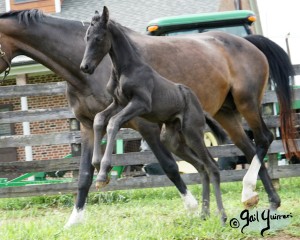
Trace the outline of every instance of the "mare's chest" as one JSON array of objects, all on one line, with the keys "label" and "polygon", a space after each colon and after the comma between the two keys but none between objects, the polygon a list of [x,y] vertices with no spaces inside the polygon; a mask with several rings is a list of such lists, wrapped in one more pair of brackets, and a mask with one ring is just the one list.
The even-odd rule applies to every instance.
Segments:
[{"label": "mare's chest", "polygon": [[67,91],[67,96],[69,104],[73,112],[78,120],[87,125],[87,124],[92,125],[93,120],[95,116],[97,113],[102,111],[110,104],[112,99],[109,94],[105,93],[101,94],[95,94],[92,92],[85,93],[84,91],[81,92]]}]

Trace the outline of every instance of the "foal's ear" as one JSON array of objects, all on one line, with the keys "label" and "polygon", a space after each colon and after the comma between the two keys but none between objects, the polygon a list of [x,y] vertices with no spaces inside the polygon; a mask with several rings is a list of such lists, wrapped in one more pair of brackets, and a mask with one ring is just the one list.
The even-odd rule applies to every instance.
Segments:
[{"label": "foal's ear", "polygon": [[107,7],[105,5],[103,8],[102,17],[101,15],[102,21],[106,24],[108,22],[109,18],[109,12]]}]

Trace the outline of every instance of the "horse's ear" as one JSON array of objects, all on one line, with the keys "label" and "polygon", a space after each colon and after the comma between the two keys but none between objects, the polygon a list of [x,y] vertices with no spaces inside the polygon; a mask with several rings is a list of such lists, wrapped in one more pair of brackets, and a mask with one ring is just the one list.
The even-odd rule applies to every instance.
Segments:
[{"label": "horse's ear", "polygon": [[99,15],[99,13],[96,9],[95,11],[95,15]]},{"label": "horse's ear", "polygon": [[109,17],[109,12],[107,7],[105,5],[103,8],[102,17],[102,19],[106,25],[107,21],[108,23]]}]

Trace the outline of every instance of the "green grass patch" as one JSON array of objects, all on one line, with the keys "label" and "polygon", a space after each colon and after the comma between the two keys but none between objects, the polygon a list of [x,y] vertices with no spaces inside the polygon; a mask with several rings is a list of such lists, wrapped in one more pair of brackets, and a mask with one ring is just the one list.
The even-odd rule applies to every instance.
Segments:
[{"label": "green grass patch", "polygon": [[[72,211],[74,199],[72,195],[63,195],[47,197],[34,197],[10,199],[0,199],[0,240],[23,240],[56,239],[63,240],[106,239],[186,239],[261,239],[260,232],[251,232],[241,233],[239,229],[234,229],[229,226],[229,222],[223,227],[217,214],[215,198],[211,193],[211,216],[206,220],[201,220],[200,215],[189,215],[184,208],[180,197],[175,187],[164,188],[118,191],[103,193],[91,193],[88,199],[85,224],[63,230],[63,227]],[[286,240],[291,237],[300,238],[300,178],[280,179],[281,188],[278,192],[282,200],[281,212],[290,212],[294,215],[290,224],[282,230],[276,231],[269,231],[265,233],[266,238],[281,237]],[[239,215],[243,209],[240,200],[242,185],[240,181],[235,183],[222,183],[223,200],[229,220]],[[259,208],[267,208],[269,204],[267,196],[260,182],[257,189],[260,195]],[[188,186],[196,198],[201,199],[201,186]]]}]

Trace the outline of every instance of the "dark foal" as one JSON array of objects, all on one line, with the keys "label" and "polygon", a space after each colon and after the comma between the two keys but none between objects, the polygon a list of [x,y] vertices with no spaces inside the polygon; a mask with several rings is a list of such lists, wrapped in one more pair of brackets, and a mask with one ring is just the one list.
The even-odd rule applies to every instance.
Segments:
[{"label": "dark foal", "polygon": [[[180,84],[175,84],[160,75],[144,61],[135,45],[126,35],[117,23],[109,20],[109,15],[108,10],[105,6],[101,17],[97,11],[93,18],[90,26],[87,31],[86,37],[87,43],[85,53],[81,65],[81,69],[87,73],[85,66],[94,63],[99,64],[108,52],[112,60],[113,66],[112,74],[108,84],[108,91],[113,95],[113,101],[109,107],[95,116],[94,123],[94,133],[95,139],[93,157],[93,162],[97,162],[101,160],[101,166],[96,181],[97,188],[104,186],[108,181],[108,173],[111,168],[111,161],[113,148],[116,135],[122,125],[133,118],[138,116],[155,123],[164,124],[161,139],[168,143],[175,152],[182,151],[188,154],[192,160],[193,165],[201,172],[207,171],[204,174],[205,178],[209,178],[214,187],[217,204],[223,224],[226,220],[226,215],[222,203],[220,187],[220,175],[217,165],[204,144],[203,131],[207,118],[209,122],[213,120],[204,113],[196,96],[190,89]],[[186,204],[190,209],[197,208],[197,202],[193,196],[187,191],[183,196]],[[99,143],[105,132],[105,128],[107,133],[107,146],[103,158],[100,150]],[[169,170],[177,165],[168,165],[162,164],[162,168],[165,170],[166,174],[178,172]],[[208,213],[208,203],[205,202],[204,213]],[[204,187],[209,189],[209,184]],[[208,197],[204,201],[209,201]],[[172,179],[174,176],[168,176]],[[208,183],[207,179],[204,183]]]}]

